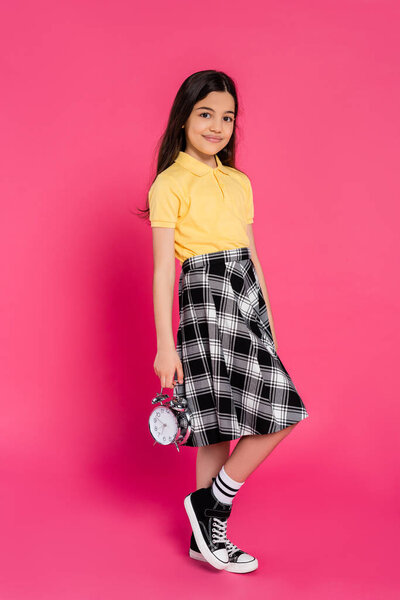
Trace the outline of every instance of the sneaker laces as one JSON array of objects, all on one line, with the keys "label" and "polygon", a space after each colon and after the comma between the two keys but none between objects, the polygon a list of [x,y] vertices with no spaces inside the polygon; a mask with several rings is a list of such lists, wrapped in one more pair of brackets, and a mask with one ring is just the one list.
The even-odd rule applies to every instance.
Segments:
[{"label": "sneaker laces", "polygon": [[214,542],[222,542],[226,543],[227,539],[226,537],[227,523],[227,519],[222,520],[214,517],[212,525],[212,537]]},{"label": "sneaker laces", "polygon": [[231,555],[241,549],[234,544],[228,539],[226,541],[226,546],[228,554],[229,555]]}]

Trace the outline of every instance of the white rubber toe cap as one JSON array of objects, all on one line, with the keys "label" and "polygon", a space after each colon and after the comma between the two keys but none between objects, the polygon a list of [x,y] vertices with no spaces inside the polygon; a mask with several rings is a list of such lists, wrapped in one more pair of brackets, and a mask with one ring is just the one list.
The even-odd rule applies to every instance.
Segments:
[{"label": "white rubber toe cap", "polygon": [[223,563],[228,564],[229,560],[229,557],[227,552],[225,548],[220,548],[222,549],[216,550],[217,551],[213,552],[214,556],[218,559]]},{"label": "white rubber toe cap", "polygon": [[246,553],[242,553],[238,558],[238,563],[246,563],[250,562],[255,561],[255,557],[252,556]]}]

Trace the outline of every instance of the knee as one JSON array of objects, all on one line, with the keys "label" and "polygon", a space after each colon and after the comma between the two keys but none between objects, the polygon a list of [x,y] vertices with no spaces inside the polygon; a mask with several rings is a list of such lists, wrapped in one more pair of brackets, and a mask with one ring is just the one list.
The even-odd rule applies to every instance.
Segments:
[{"label": "knee", "polygon": [[298,425],[297,421],[296,423],[294,423],[286,427],[281,430],[283,432],[288,432],[288,433],[293,430],[296,425]]},{"label": "knee", "polygon": [[230,441],[228,440],[229,441],[225,441],[206,445],[198,447],[198,451],[205,452],[210,452],[210,453],[222,451],[229,451],[230,447]]}]

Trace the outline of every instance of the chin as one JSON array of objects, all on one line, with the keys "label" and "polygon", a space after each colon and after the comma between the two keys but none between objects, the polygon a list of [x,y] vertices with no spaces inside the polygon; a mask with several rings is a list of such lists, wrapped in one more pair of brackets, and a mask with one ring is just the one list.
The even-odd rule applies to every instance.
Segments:
[{"label": "chin", "polygon": [[213,155],[219,152],[223,147],[218,144],[209,142],[206,142],[206,146],[201,148],[201,152],[205,153],[203,154]]}]

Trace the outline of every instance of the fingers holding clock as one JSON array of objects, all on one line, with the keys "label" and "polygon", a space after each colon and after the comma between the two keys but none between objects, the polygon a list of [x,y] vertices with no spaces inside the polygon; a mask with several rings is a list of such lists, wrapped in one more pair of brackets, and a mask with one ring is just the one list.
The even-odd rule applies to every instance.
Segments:
[{"label": "fingers holding clock", "polygon": [[[162,388],[173,388],[178,382],[183,384],[183,368],[178,353],[174,350],[158,350],[154,363],[154,371],[159,377]],[[175,380],[175,371],[178,374]]]},{"label": "fingers holding clock", "polygon": [[[176,357],[174,368],[173,376],[171,380],[171,386],[167,385],[165,386],[168,387],[172,387],[176,385],[178,383],[182,384],[183,382],[183,370],[181,362],[179,357],[177,353],[175,359]],[[176,376],[175,378],[175,374],[176,372]]]},{"label": "fingers holding clock", "polygon": [[167,388],[173,388],[176,383],[176,380],[174,376],[175,374],[175,368],[174,371],[171,373],[165,375],[160,377],[161,382],[161,386]]},{"label": "fingers holding clock", "polygon": [[176,383],[178,383],[178,381],[181,385],[183,382],[183,370],[182,365],[180,359],[176,367],[177,379]]}]

